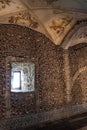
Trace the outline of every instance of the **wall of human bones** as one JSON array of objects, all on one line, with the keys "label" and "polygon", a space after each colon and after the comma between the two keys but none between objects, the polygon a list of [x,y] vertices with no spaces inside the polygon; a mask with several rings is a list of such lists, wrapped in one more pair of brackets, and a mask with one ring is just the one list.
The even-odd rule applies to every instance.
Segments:
[{"label": "wall of human bones", "polygon": [[80,46],[76,46],[71,49],[70,50],[70,64],[71,74],[70,74],[72,78],[71,90],[72,92],[72,100],[73,104],[83,104],[87,102],[87,87],[86,89],[87,83],[87,45],[85,42],[84,45],[80,44],[78,45]]},{"label": "wall of human bones", "polygon": [[[1,120],[0,127],[4,129],[4,127],[8,129],[12,129],[12,122],[14,126],[15,129],[16,127],[20,126],[21,122],[21,121],[25,123],[22,124],[24,128],[25,127],[32,124],[56,119],[66,117],[69,113],[69,109],[66,109],[67,103],[68,103],[69,106],[69,102],[67,102],[67,97],[69,93],[70,94],[71,94],[70,104],[75,105],[80,105],[87,102],[87,92],[86,88],[87,84],[87,50],[86,43],[84,44],[79,45],[69,49],[68,53],[68,57],[64,60],[66,52],[61,48],[59,46],[55,46],[51,41],[42,34],[32,30],[28,28],[15,25],[0,25],[0,71],[1,69],[0,76],[1,77],[0,84],[0,118]],[[35,78],[34,91],[28,92],[11,92],[11,65],[14,63],[23,63],[21,64],[29,63],[33,63],[35,66]],[[67,83],[70,79],[72,81],[68,83],[70,88],[68,94],[67,84]],[[5,118],[9,119],[3,122],[3,119],[7,119]],[[65,71],[66,68],[66,71],[68,67],[69,71],[70,72]],[[73,115],[75,109],[73,109],[72,113]],[[25,71],[25,72],[27,76],[27,72]],[[21,116],[21,120],[20,122],[20,118]],[[79,109],[80,111],[80,106]]]}]

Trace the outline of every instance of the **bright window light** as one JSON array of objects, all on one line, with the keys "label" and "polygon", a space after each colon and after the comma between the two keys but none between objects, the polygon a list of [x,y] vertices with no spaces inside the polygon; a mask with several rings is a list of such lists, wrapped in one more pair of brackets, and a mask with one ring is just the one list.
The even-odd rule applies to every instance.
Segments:
[{"label": "bright window light", "polygon": [[35,81],[34,83],[35,78],[34,80],[35,76],[35,64],[31,63],[25,63],[13,62],[11,65],[11,92],[33,92],[34,90],[34,85]]},{"label": "bright window light", "polygon": [[21,85],[21,72],[17,71],[19,72],[13,72],[12,79],[12,89],[20,89]]}]

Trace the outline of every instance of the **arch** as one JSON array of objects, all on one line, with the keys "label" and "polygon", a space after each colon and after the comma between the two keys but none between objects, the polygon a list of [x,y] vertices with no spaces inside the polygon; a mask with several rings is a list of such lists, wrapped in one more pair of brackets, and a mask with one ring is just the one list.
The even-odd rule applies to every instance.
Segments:
[{"label": "arch", "polygon": [[77,44],[83,43],[87,43],[87,22],[86,21],[82,22],[84,21],[79,22],[81,23],[77,22],[77,23],[72,30],[68,33],[66,37],[63,41],[62,46],[64,49],[68,49],[69,47],[74,46]]},{"label": "arch", "polygon": [[87,66],[83,66],[85,67],[80,68],[75,74],[73,77],[73,78],[72,82],[73,80],[72,87],[72,100],[73,98],[72,102],[74,102],[76,104],[82,104],[87,102],[87,75],[86,77],[87,73]]},{"label": "arch", "polygon": [[77,79],[80,74],[81,73],[87,70],[87,66],[83,66],[85,67],[80,68],[75,74],[73,77],[73,85],[76,79]]}]

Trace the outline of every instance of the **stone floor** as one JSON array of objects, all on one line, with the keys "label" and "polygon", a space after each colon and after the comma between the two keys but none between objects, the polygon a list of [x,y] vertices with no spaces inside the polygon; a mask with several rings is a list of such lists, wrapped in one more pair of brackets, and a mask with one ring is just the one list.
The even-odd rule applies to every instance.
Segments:
[{"label": "stone floor", "polygon": [[24,128],[19,128],[15,130],[46,130],[44,129],[49,130],[87,130],[87,126],[86,128],[87,124],[87,113],[82,113],[84,114],[81,114],[71,117],[70,118],[61,120],[50,122],[39,124],[38,125],[26,128],[22,129]]}]

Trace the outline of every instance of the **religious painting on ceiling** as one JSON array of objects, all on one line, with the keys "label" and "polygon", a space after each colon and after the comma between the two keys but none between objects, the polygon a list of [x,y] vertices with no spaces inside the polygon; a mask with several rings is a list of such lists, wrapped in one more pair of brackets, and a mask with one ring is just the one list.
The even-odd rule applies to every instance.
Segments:
[{"label": "religious painting on ceiling", "polygon": [[14,13],[16,10],[16,12],[22,10],[26,9],[25,8],[25,6],[18,0],[0,0],[0,16],[2,16],[10,13]]},{"label": "religious painting on ceiling", "polygon": [[57,16],[54,17],[47,22],[46,25],[48,32],[49,30],[50,35],[55,43],[55,44],[59,45],[67,33],[73,26],[75,24],[75,20],[72,19],[74,18],[70,16],[66,16],[56,17]]},{"label": "religious painting on ceiling", "polygon": [[7,15],[0,18],[0,23],[9,24],[14,24],[23,26],[28,27],[37,31],[45,34],[45,30],[44,29],[42,25],[41,27],[41,24],[37,18],[34,14],[35,13],[30,12],[32,11],[25,10],[23,11],[21,11],[17,13]]},{"label": "religious painting on ceiling", "polygon": [[36,20],[34,16],[31,16],[33,15],[28,12],[28,11],[24,11],[17,14],[18,15],[11,16],[9,17],[8,22],[11,23],[23,25],[26,25],[27,27],[36,28],[34,29],[38,28],[39,24]]}]

